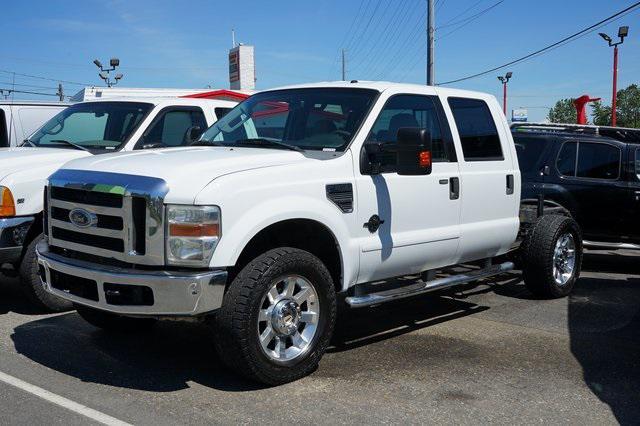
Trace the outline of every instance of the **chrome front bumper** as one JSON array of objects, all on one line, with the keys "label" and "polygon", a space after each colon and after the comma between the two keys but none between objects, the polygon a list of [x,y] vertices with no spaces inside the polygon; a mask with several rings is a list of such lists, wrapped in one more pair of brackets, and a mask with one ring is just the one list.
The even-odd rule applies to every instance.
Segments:
[{"label": "chrome front bumper", "polygon": [[[41,268],[40,272],[44,288],[52,294],[75,303],[118,314],[138,316],[194,316],[204,314],[218,309],[222,304],[227,276],[227,271],[221,270],[191,272],[134,270],[107,266],[66,258],[50,252],[47,244],[44,240],[37,247],[36,251]],[[72,279],[81,278],[81,285],[97,286],[96,301],[59,288],[65,286],[52,282],[52,274],[65,274]],[[118,286],[124,291],[150,289],[153,295],[152,305],[117,303],[109,303],[108,297],[119,293]],[[109,287],[108,293],[105,292],[105,282]]]},{"label": "chrome front bumper", "polygon": [[35,218],[31,216],[19,217],[0,219],[0,265],[7,263],[14,263],[20,260],[26,235],[32,224]]}]

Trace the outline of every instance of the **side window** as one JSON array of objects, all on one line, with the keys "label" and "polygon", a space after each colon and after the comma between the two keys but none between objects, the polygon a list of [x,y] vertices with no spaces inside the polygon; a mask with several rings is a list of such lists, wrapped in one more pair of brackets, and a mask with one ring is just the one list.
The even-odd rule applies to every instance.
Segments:
[{"label": "side window", "polygon": [[465,161],[500,161],[504,160],[499,136],[496,128],[495,123],[488,106],[484,101],[476,99],[460,98],[449,98],[448,102],[451,108],[461,141],[463,153]]},{"label": "side window", "polygon": [[145,133],[143,137],[143,147],[152,148],[156,148],[164,146],[169,147],[183,146],[190,142],[188,138],[188,130],[194,126],[199,126],[203,131],[208,127],[206,121],[204,114],[201,109],[179,108],[181,109],[169,109],[162,113]]},{"label": "side window", "polygon": [[588,143],[581,142],[578,146],[578,156],[577,177],[596,179],[617,179],[619,176],[621,152],[619,148],[608,144]]},{"label": "side window", "polygon": [[560,151],[556,162],[556,166],[560,174],[564,176],[575,176],[576,163],[577,143],[575,142],[565,142]]},{"label": "side window", "polygon": [[2,109],[0,109],[0,147],[8,147],[9,145],[7,126],[5,111]]},{"label": "side window", "polygon": [[[433,142],[432,158],[434,162],[446,162],[450,160],[449,153],[442,132],[434,98],[430,96],[406,95],[397,95],[390,98],[382,109],[367,138],[367,142],[374,142],[397,143],[398,130],[405,127],[422,128],[430,132]],[[392,160],[390,158],[388,167],[383,167],[384,172],[395,171],[395,164],[391,167]]]},{"label": "side window", "polygon": [[217,119],[218,120],[225,116],[232,108],[219,107],[214,109],[215,115]]},{"label": "side window", "polygon": [[640,179],[640,148],[637,148],[635,154],[635,172],[638,176]]}]

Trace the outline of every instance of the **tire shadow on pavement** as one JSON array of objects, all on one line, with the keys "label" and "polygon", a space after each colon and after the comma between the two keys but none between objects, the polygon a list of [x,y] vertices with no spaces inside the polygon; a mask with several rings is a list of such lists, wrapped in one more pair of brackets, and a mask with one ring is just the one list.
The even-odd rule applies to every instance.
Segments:
[{"label": "tire shadow on pavement", "polygon": [[[596,396],[610,407],[617,420],[622,424],[637,424],[640,418],[640,276],[613,275],[605,278],[582,277],[569,299],[568,314],[568,326],[572,353],[583,369],[583,376],[586,384]],[[631,270],[639,273],[638,259],[607,255],[590,255],[585,257],[584,270],[607,272],[627,273]]]},{"label": "tire shadow on pavement", "polygon": [[248,381],[225,368],[219,360],[213,347],[212,336],[207,326],[199,324],[171,322],[159,322],[150,332],[125,334],[110,333],[95,328],[85,322],[75,312],[30,322],[16,327],[11,337],[17,352],[46,367],[87,382],[132,389],[156,392],[170,392],[188,388],[191,381],[218,390],[238,392],[262,389],[260,385]]}]

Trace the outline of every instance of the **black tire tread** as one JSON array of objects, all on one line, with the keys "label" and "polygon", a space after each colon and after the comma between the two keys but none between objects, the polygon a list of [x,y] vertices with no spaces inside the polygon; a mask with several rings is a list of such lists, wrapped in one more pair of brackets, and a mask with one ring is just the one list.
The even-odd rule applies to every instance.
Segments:
[{"label": "black tire tread", "polygon": [[[318,258],[307,252],[293,248],[284,247],[268,251],[255,259],[242,269],[226,291],[222,308],[216,314],[214,325],[216,349],[223,363],[248,379],[257,381],[270,385],[277,385],[293,381],[312,373],[316,368],[329,343],[335,322],[336,312],[335,293],[331,276],[325,266]],[[303,261],[315,269],[331,287],[328,292],[330,306],[324,307],[328,312],[327,333],[318,340],[318,344],[305,361],[291,367],[281,367],[276,375],[260,369],[260,363],[249,349],[248,335],[250,334],[251,302],[259,285],[259,280],[273,268],[284,269],[289,263]]]}]

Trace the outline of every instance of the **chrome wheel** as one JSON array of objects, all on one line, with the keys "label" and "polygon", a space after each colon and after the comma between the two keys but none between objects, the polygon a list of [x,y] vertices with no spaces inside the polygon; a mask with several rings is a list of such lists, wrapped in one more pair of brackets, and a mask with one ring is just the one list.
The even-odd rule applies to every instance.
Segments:
[{"label": "chrome wheel", "polygon": [[555,246],[553,258],[553,274],[555,282],[560,286],[564,285],[573,277],[575,266],[576,258],[575,243],[573,235],[569,233],[561,235],[558,239]]},{"label": "chrome wheel", "polygon": [[320,307],[316,290],[310,282],[304,278],[296,275],[287,275],[276,280],[272,283],[262,300],[258,317],[258,337],[263,352],[272,360],[279,362],[290,361],[300,356],[309,349],[316,333],[320,312]]}]

